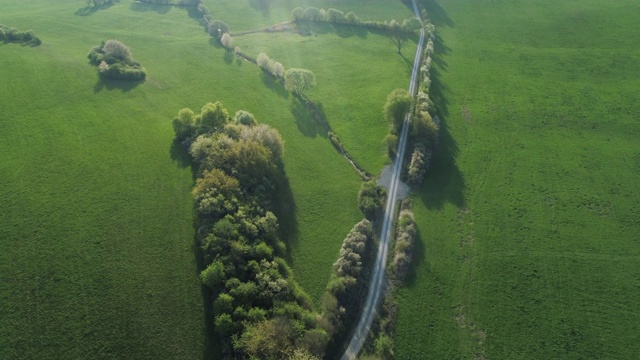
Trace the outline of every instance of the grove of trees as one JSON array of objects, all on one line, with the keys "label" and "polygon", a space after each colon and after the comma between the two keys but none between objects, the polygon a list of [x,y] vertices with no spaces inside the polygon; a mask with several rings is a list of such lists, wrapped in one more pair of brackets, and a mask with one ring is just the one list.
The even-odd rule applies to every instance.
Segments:
[{"label": "grove of trees", "polygon": [[101,43],[102,44],[91,49],[87,56],[92,64],[98,66],[100,76],[107,79],[134,81],[144,80],[146,77],[146,70],[136,61],[132,57],[130,49],[120,41],[116,40],[108,40]]},{"label": "grove of trees", "polygon": [[289,68],[284,73],[285,88],[289,91],[297,95],[302,95],[304,91],[309,90],[315,87],[316,83],[314,74],[310,70],[297,68]]},{"label": "grove of trees", "polygon": [[329,335],[307,294],[298,286],[284,258],[286,246],[278,237],[278,219],[272,210],[284,178],[282,159],[284,152],[283,142],[278,131],[264,124],[258,124],[252,114],[241,110],[232,118],[220,102],[205,104],[197,116],[191,109],[182,109],[173,121],[176,139],[188,148],[193,159],[197,179],[192,192],[197,215],[198,239],[206,268],[201,273],[202,283],[210,289],[215,329],[222,339],[225,356],[240,359],[317,359],[324,354]]},{"label": "grove of trees", "polygon": [[41,40],[32,30],[26,31],[21,31],[14,27],[8,27],[0,23],[0,41],[5,42],[11,42],[22,43],[36,46],[41,44]]}]

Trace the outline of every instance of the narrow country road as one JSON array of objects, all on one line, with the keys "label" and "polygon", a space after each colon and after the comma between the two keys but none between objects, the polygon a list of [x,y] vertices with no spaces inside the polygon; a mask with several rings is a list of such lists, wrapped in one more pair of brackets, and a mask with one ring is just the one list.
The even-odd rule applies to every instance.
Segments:
[{"label": "narrow country road", "polygon": [[[397,198],[398,185],[402,168],[403,159],[405,154],[409,124],[409,113],[405,117],[401,132],[396,159],[394,163],[391,184],[388,191],[380,238],[379,246],[376,259],[372,269],[372,273],[367,298],[355,331],[341,360],[352,360],[357,357],[368,335],[384,292],[385,267],[387,258],[393,220]],[[409,89],[411,96],[415,94],[418,72],[420,65],[425,34],[424,28],[422,28],[416,52]],[[421,19],[416,2],[412,0],[416,18]]]}]

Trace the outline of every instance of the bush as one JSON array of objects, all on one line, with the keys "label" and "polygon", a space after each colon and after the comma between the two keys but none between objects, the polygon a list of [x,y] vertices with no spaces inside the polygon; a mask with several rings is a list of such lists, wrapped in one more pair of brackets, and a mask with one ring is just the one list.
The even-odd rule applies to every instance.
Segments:
[{"label": "bush", "polygon": [[374,219],[379,212],[383,209],[385,202],[386,190],[383,188],[378,186],[374,180],[373,180],[362,183],[359,193],[359,208],[365,217],[365,218],[370,220]]},{"label": "bush", "polygon": [[231,36],[228,33],[224,33],[220,39],[221,44],[226,48],[230,50],[233,44],[233,40]]},{"label": "bush", "polygon": [[208,31],[210,35],[218,39],[220,39],[225,33],[229,33],[230,29],[228,25],[224,22],[220,20],[212,20],[208,25]]},{"label": "bush", "polygon": [[21,31],[16,28],[12,27],[8,27],[4,25],[0,24],[0,41],[22,43],[37,46],[41,44],[41,41],[35,34],[32,30],[26,31]]},{"label": "bush", "polygon": [[146,70],[137,62],[132,58],[130,49],[118,40],[108,40],[101,43],[102,44],[91,49],[87,56],[92,64],[98,66],[99,75],[103,78],[115,80],[136,81],[140,81],[146,79]]}]

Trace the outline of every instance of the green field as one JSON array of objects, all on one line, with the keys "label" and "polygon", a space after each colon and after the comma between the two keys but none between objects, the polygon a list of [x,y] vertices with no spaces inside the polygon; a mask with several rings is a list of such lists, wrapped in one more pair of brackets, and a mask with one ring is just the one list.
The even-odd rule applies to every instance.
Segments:
[{"label": "green field", "polygon": [[396,337],[396,359],[631,359],[640,353],[637,339],[640,334],[640,207],[637,186],[640,182],[640,106],[636,100],[640,85],[640,52],[635,41],[640,30],[637,15],[640,8],[638,1],[489,1],[445,0],[429,2],[429,13],[439,32],[433,92],[443,124],[440,152],[420,192],[413,197],[422,240],[417,256],[418,266],[407,287],[399,292],[399,322]]},{"label": "green field", "polygon": [[[0,43],[0,99],[0,202],[3,206],[0,233],[0,359],[63,358],[207,358],[215,354],[215,345],[205,340],[210,336],[194,252],[191,197],[192,175],[179,148],[172,147],[171,119],[183,106],[198,110],[205,102],[221,100],[231,113],[243,108],[280,131],[285,141],[285,165],[295,206],[288,217],[281,218],[283,230],[291,246],[291,260],[297,280],[315,300],[321,296],[345,234],[361,217],[356,205],[360,179],[301,108],[281,88],[270,83],[256,66],[229,57],[224,50],[214,45],[195,18],[184,9],[150,6],[124,1],[101,11],[88,11],[83,1],[31,2],[2,0],[0,23],[25,30],[33,29],[43,42],[39,48]],[[356,130],[339,124],[338,119],[349,118],[363,128],[370,121],[382,121],[380,114],[387,90],[404,84],[408,77],[405,62],[398,55],[374,61],[379,77],[395,81],[375,87],[375,97],[361,96],[355,106],[373,110],[363,115],[350,115],[349,103],[329,104],[339,83],[344,94],[366,94],[362,81],[330,83],[332,69],[350,63],[349,59],[306,60],[307,55],[302,40],[291,41],[299,58],[289,58],[275,45],[267,51],[288,66],[299,64],[309,67],[318,76],[318,87],[308,96],[323,103],[328,117],[337,129],[356,134]],[[90,66],[85,56],[90,48],[111,37],[130,45],[134,58],[144,65],[149,76],[144,83],[132,84],[99,81],[95,67]],[[348,5],[363,18],[378,18],[387,14],[408,12],[400,2],[378,8],[367,6],[370,2],[360,1]],[[359,37],[340,38],[333,34],[323,34],[313,40],[332,42],[331,54],[345,53],[359,62],[364,58],[351,48]],[[373,149],[353,149],[374,170],[382,166],[379,139],[370,139]],[[366,36],[374,50],[393,52],[391,40],[372,34]],[[255,27],[273,22],[261,10],[246,5],[243,11],[255,17]],[[253,28],[250,18],[226,19],[233,26],[237,23]],[[216,3],[233,11],[231,2],[207,2],[213,13]],[[356,135],[344,134],[345,145],[355,144]],[[413,45],[408,44],[405,53],[410,59]],[[375,123],[372,127],[383,130],[385,124]]]}]

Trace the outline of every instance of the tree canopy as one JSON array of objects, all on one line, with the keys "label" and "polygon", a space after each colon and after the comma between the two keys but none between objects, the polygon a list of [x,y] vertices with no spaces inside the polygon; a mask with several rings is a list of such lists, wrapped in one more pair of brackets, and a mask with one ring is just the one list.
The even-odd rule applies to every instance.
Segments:
[{"label": "tree canopy", "polygon": [[301,94],[305,91],[313,88],[316,84],[315,78],[314,74],[310,70],[297,68],[290,68],[284,72],[285,87],[287,90],[295,94]]}]

